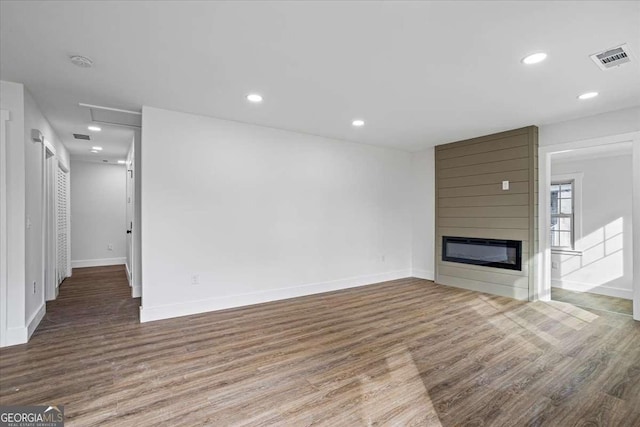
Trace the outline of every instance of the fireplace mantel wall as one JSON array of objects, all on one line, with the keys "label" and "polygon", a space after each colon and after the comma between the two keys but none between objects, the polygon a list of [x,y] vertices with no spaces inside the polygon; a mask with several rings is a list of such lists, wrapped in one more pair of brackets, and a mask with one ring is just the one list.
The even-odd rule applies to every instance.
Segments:
[{"label": "fireplace mantel wall", "polygon": [[[435,147],[436,185],[436,235],[435,278],[437,283],[525,300],[531,299],[533,290],[534,256],[537,251],[537,231],[538,127],[530,126],[524,128],[438,146]],[[522,240],[522,271],[508,270],[442,261],[442,236],[471,237],[516,240]],[[502,190],[502,181],[509,181],[509,190]]]}]

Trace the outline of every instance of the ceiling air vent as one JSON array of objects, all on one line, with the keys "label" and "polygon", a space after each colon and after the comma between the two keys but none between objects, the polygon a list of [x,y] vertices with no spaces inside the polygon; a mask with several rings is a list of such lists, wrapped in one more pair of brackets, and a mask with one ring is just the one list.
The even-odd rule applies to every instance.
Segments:
[{"label": "ceiling air vent", "polygon": [[75,139],[84,140],[90,140],[90,136],[88,135],[82,134],[78,134],[74,133],[73,135]]},{"label": "ceiling air vent", "polygon": [[631,61],[629,50],[627,45],[623,43],[623,45],[613,48],[607,50],[603,52],[594,54],[590,56],[593,61],[603,70],[606,70],[617,67],[625,63],[627,63]]}]

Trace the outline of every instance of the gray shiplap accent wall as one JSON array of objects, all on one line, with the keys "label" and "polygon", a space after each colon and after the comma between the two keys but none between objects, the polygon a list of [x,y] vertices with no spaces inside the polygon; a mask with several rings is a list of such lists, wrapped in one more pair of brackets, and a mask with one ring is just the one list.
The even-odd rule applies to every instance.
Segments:
[{"label": "gray shiplap accent wall", "polygon": [[[436,186],[436,283],[526,300],[531,299],[534,287],[535,255],[537,251],[537,231],[538,129],[533,126],[439,146],[435,146]],[[442,236],[454,236],[522,240],[523,266],[521,271],[508,270],[442,261]],[[506,180],[510,181],[510,190],[502,190],[502,183]]]}]

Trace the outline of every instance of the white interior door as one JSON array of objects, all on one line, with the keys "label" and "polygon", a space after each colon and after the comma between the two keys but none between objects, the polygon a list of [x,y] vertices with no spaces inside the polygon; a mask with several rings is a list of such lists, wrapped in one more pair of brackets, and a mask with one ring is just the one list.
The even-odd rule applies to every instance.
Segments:
[{"label": "white interior door", "polygon": [[69,190],[68,173],[60,165],[57,169],[57,183],[56,214],[57,246],[56,257],[57,261],[56,276],[56,281],[58,286],[66,277],[70,276],[69,259],[69,196]]},{"label": "white interior door", "polygon": [[133,235],[132,231],[133,227],[134,205],[134,196],[133,192],[134,188],[133,177],[133,172],[131,162],[130,160],[127,165],[126,200],[126,242],[127,258],[126,260],[127,274],[130,286],[133,286],[134,257],[133,240]]}]

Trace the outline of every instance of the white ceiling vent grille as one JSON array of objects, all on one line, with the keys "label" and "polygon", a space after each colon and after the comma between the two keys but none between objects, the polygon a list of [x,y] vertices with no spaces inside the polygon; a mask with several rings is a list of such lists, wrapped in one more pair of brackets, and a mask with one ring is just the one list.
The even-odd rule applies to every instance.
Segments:
[{"label": "white ceiling vent grille", "polygon": [[603,52],[594,54],[590,56],[593,61],[603,70],[606,70],[617,67],[623,64],[627,63],[631,61],[629,50],[627,45],[623,43],[623,45],[613,48],[607,50]]}]

